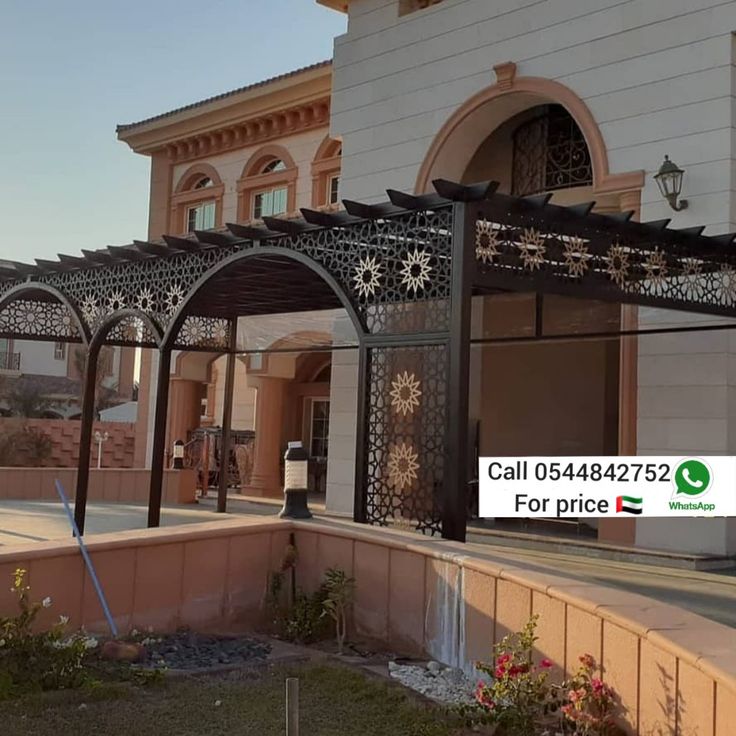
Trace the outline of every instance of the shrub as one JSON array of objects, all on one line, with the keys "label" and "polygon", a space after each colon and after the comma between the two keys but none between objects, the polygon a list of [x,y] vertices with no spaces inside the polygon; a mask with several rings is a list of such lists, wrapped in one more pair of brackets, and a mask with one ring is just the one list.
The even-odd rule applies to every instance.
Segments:
[{"label": "shrub", "polygon": [[17,598],[19,613],[12,617],[0,617],[0,700],[28,691],[80,687],[86,680],[83,663],[86,651],[96,641],[79,634],[64,638],[68,619],[62,616],[48,632],[34,633],[33,626],[41,610],[52,605],[51,598],[46,598],[41,602],[30,602],[30,587],[25,583],[26,570],[18,569],[14,573],[11,591]]},{"label": "shrub", "polygon": [[354,598],[355,588],[355,579],[348,576],[343,570],[331,568],[326,572],[324,587],[327,596],[323,602],[323,614],[329,615],[335,623],[336,633],[336,639],[339,654],[343,654],[343,647],[347,632],[347,615]]},{"label": "shrub", "polygon": [[490,664],[480,662],[476,664],[476,669],[493,679],[479,682],[475,692],[476,701],[485,721],[495,723],[503,733],[509,736],[532,736],[538,732],[537,727],[556,707],[548,680],[548,671],[552,663],[544,659],[539,666],[534,665],[532,657],[537,619],[534,615],[521,632],[509,635],[494,647],[494,661]]},{"label": "shrub", "polygon": [[554,663],[544,658],[537,666],[533,660],[536,627],[538,617],[534,615],[520,632],[507,636],[494,647],[494,658],[492,663],[477,662],[475,667],[489,679],[479,681],[474,694],[476,705],[459,709],[469,725],[495,724],[499,736],[532,736],[543,733],[577,736],[617,736],[623,732],[614,724],[615,692],[599,678],[594,676],[596,664],[592,656],[587,654],[580,657],[580,667],[574,676],[559,684],[549,682],[549,672]]},{"label": "shrub", "polygon": [[35,467],[42,466],[51,455],[52,447],[52,442],[49,436],[41,430],[27,426],[24,422],[17,420],[4,419],[6,429],[0,437],[0,467],[7,467],[28,466]]}]

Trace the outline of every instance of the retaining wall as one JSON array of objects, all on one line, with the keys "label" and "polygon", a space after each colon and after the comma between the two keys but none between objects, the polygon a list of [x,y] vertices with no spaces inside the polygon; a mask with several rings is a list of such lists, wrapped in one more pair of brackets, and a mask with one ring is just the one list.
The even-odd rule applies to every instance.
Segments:
[{"label": "retaining wall", "polygon": [[[0,500],[58,500],[55,484],[56,478],[61,481],[69,497],[74,498],[76,484],[77,470],[72,468],[0,468]],[[149,495],[150,469],[94,469],[90,470],[88,501],[123,502],[146,502]],[[171,504],[194,503],[196,499],[196,470],[164,470],[163,501]]]},{"label": "retaining wall", "polygon": [[[183,624],[202,629],[260,623],[268,571],[278,567],[292,531],[298,548],[298,584],[306,589],[314,588],[327,567],[338,566],[353,574],[358,582],[353,624],[358,633],[410,653],[425,653],[446,663],[466,667],[474,660],[489,657],[492,642],[522,627],[532,613],[539,613],[538,654],[554,660],[558,674],[576,669],[578,655],[590,652],[600,664],[603,676],[621,695],[624,723],[629,733],[644,736],[730,736],[736,722],[736,631],[680,609],[641,596],[484,560],[482,547],[419,539],[399,532],[359,528],[349,524],[240,518],[180,527],[88,537],[88,544],[120,629],[150,627],[170,631]],[[92,631],[105,629],[102,614],[73,541],[0,549],[0,583],[18,566],[27,567],[35,596],[51,595],[55,605],[42,613],[47,624],[63,612]],[[0,616],[10,612],[9,586],[0,584]]]}]

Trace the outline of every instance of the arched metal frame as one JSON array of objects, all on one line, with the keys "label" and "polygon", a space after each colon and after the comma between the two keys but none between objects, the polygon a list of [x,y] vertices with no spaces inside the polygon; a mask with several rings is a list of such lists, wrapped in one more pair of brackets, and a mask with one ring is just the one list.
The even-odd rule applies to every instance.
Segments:
[{"label": "arched metal frame", "polygon": [[[228,390],[231,399],[237,316],[275,313],[295,304],[301,309],[346,307],[359,337],[358,436],[356,450],[355,520],[377,524],[409,520],[418,530],[460,540],[465,537],[468,429],[467,424],[471,297],[508,291],[545,293],[736,317],[736,258],[733,235],[703,237],[703,228],[671,230],[668,222],[632,223],[632,212],[609,216],[592,213],[594,203],[569,207],[551,205],[548,194],[524,199],[498,194],[494,183],[465,186],[437,180],[437,194],[415,196],[389,190],[390,204],[369,205],[345,201],[346,212],[328,213],[304,210],[304,220],[263,219],[267,229],[228,225],[227,229],[91,252],[33,266],[5,263],[0,270],[0,319],[23,292],[44,291],[56,301],[39,303],[53,314],[59,303],[74,316],[89,350],[83,409],[83,436],[75,513],[83,522],[92,423],[96,359],[102,344],[151,346],[159,351],[154,450],[149,501],[149,525],[159,523],[170,362],[172,349],[229,353]],[[60,339],[54,330],[40,334],[21,319],[5,331],[18,338]],[[280,289],[267,287],[294,278],[304,281]]]}]

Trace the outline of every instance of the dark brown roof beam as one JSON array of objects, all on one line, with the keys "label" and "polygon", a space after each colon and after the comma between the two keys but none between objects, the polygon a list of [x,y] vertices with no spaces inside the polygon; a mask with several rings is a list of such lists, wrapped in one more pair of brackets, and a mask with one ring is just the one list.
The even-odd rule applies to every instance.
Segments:
[{"label": "dark brown roof beam", "polygon": [[71,266],[80,267],[87,267],[89,264],[86,258],[82,257],[66,255],[67,254],[57,254],[58,259],[63,263],[67,264]]},{"label": "dark brown roof beam", "polygon": [[172,249],[166,245],[153,242],[134,240],[133,243],[136,248],[143,253],[148,255],[165,257],[172,254]]},{"label": "dark brown roof beam", "polygon": [[53,261],[42,259],[34,259],[39,269],[43,272],[54,272],[71,270],[73,267],[67,264],[57,261]]},{"label": "dark brown roof beam", "polygon": [[227,247],[236,244],[237,240],[230,232],[220,232],[212,230],[195,230],[194,235],[200,243],[222,247]]},{"label": "dark brown roof beam", "polygon": [[263,221],[268,229],[277,232],[286,234],[290,236],[296,236],[306,231],[315,229],[315,226],[309,224],[302,220],[290,219],[285,219],[274,217],[264,217]]},{"label": "dark brown roof beam", "polygon": [[328,228],[344,227],[356,222],[358,219],[343,211],[333,212],[326,212],[305,208],[301,208],[302,215],[307,223],[318,226]]},{"label": "dark brown roof beam", "polygon": [[352,215],[362,219],[376,219],[394,215],[400,212],[402,208],[398,208],[394,205],[388,203],[374,204],[371,205],[351,200],[343,200],[343,204],[347,212]]},{"label": "dark brown roof beam", "polygon": [[500,184],[496,181],[486,181],[469,185],[464,185],[444,179],[435,179],[432,183],[439,196],[446,200],[467,202],[480,201],[487,199],[496,192]]},{"label": "dark brown roof beam", "polygon": [[108,250],[112,256],[120,258],[124,260],[135,261],[144,260],[148,258],[147,256],[136,249],[132,246],[107,246]]},{"label": "dark brown roof beam", "polygon": [[189,239],[165,234],[162,237],[169,247],[178,250],[190,252],[196,252],[201,250],[201,246],[198,242]]},{"label": "dark brown roof beam", "polygon": [[420,195],[411,195],[398,190],[391,189],[387,189],[386,192],[392,204],[402,209],[412,211],[430,210],[445,207],[450,203],[447,199],[435,193]]},{"label": "dark brown roof beam", "polygon": [[227,223],[226,226],[231,233],[236,237],[240,239],[258,241],[270,237],[274,237],[276,233],[271,232],[265,228],[259,227],[241,225],[236,223]]},{"label": "dark brown roof beam", "polygon": [[82,249],[82,252],[88,262],[94,263],[109,264],[116,260],[108,251],[104,250],[93,251]]},{"label": "dark brown roof beam", "polygon": [[596,204],[595,200],[590,202],[588,202],[570,206],[567,209],[582,217],[588,216],[594,208]]},{"label": "dark brown roof beam", "polygon": [[665,219],[654,221],[650,221],[642,223],[644,226],[653,230],[665,230],[671,222],[671,218],[665,218]]},{"label": "dark brown roof beam", "polygon": [[711,235],[710,240],[722,247],[728,247],[732,245],[736,239],[736,233],[729,233],[727,234],[712,236]]}]

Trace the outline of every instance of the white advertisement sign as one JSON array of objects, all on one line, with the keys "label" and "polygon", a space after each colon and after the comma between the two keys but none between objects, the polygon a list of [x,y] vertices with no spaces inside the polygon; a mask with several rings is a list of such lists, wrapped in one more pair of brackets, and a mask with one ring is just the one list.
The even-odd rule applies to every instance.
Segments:
[{"label": "white advertisement sign", "polygon": [[518,518],[622,517],[627,515],[653,517],[713,517],[736,516],[736,457],[527,457],[481,458],[479,465],[479,509],[481,517]]}]

